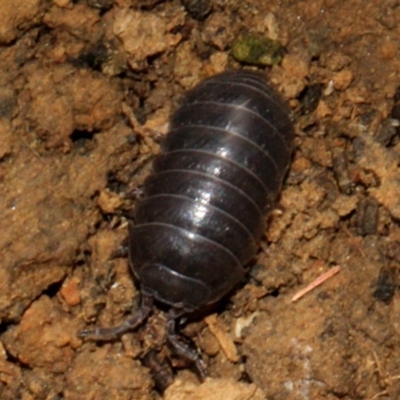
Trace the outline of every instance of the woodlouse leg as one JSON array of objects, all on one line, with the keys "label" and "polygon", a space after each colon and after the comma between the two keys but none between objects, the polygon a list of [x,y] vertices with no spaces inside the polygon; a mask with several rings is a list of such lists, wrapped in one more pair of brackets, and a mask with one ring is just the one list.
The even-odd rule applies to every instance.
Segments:
[{"label": "woodlouse leg", "polygon": [[150,369],[151,373],[157,389],[162,393],[173,383],[173,374],[172,370],[168,364],[164,360],[160,360],[157,354],[154,350],[150,350],[143,358],[143,364]]},{"label": "woodlouse leg", "polygon": [[110,256],[110,260],[118,258],[124,258],[128,257],[129,247],[129,236],[125,237],[118,248],[114,251],[112,253]]},{"label": "woodlouse leg", "polygon": [[133,200],[138,200],[144,197],[144,191],[143,187],[138,187],[125,194],[125,198]]},{"label": "woodlouse leg", "polygon": [[140,308],[128,319],[118,326],[109,328],[103,328],[99,327],[92,330],[83,330],[78,333],[78,337],[96,341],[107,341],[115,339],[123,334],[133,330],[143,323],[145,319],[149,316],[153,308],[153,298],[145,295],[142,295],[142,302]]},{"label": "woodlouse leg", "polygon": [[180,317],[184,313],[180,310],[175,309],[171,309],[168,315],[167,328],[167,337],[169,342],[177,354],[187,359],[195,364],[197,370],[202,381],[204,381],[207,376],[206,366],[200,355],[197,350],[189,347],[178,335],[175,330],[176,323],[176,319]]}]

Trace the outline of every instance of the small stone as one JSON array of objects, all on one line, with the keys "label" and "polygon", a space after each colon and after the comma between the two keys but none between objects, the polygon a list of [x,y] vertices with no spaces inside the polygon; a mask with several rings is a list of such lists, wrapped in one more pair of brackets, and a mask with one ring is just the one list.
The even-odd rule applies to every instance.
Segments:
[{"label": "small stone", "polygon": [[67,304],[71,306],[75,306],[79,304],[81,300],[80,296],[79,287],[79,281],[77,278],[73,278],[70,280],[65,282],[62,286],[60,292],[60,294]]},{"label": "small stone", "polygon": [[254,35],[249,35],[240,35],[234,42],[232,46],[232,55],[237,61],[255,65],[264,65],[262,66],[279,64],[281,62],[285,49],[279,42],[268,38]]},{"label": "small stone", "polygon": [[353,79],[353,75],[351,71],[347,69],[345,69],[341,71],[336,73],[333,78],[333,85],[336,90],[343,90],[347,89],[350,85]]}]

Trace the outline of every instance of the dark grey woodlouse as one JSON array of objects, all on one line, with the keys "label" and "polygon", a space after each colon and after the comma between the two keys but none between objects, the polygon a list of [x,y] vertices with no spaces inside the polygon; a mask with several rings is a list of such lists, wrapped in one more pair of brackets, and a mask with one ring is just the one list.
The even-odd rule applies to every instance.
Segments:
[{"label": "dark grey woodlouse", "polygon": [[155,160],[153,172],[144,184],[144,198],[137,204],[135,223],[129,226],[129,259],[134,274],[140,283],[142,296],[142,307],[121,326],[81,332],[79,336],[107,340],[135,328],[145,320],[152,310],[154,299],[170,306],[167,327],[167,338],[177,352],[194,362],[201,375],[205,376],[205,366],[197,352],[187,346],[175,333],[175,321],[181,316],[218,301],[230,291],[243,277],[258,248],[258,241],[263,231],[264,216],[273,208],[291,161],[294,133],[288,110],[278,95],[266,82],[261,74],[244,71],[221,73],[203,81],[185,96],[180,106],[173,116],[162,154]]}]

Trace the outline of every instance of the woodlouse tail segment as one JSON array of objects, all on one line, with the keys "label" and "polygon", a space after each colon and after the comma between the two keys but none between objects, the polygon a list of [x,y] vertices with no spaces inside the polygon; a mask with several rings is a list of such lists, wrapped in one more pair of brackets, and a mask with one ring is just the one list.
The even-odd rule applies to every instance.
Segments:
[{"label": "woodlouse tail segment", "polygon": [[170,344],[177,354],[178,355],[194,363],[196,369],[199,377],[203,382],[208,375],[207,372],[206,365],[205,363],[196,349],[192,348],[186,343],[182,340],[184,339],[176,333],[176,321],[184,312],[181,310],[171,309],[168,315],[167,328],[167,338]]},{"label": "woodlouse tail segment", "polygon": [[148,296],[143,295],[142,300],[141,307],[128,319],[118,326],[109,328],[103,328],[99,327],[92,330],[83,330],[78,333],[78,337],[83,338],[90,340],[97,341],[108,341],[113,340],[117,338],[126,333],[135,329],[142,324],[152,311],[153,307],[153,298]]}]

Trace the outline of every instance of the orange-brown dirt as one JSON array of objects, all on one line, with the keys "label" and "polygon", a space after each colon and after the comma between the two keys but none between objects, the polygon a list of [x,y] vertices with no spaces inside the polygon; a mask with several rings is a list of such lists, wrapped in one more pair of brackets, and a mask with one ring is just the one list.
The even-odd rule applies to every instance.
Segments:
[{"label": "orange-brown dirt", "polygon": [[[400,83],[400,3],[396,0],[303,1],[213,0],[209,11],[187,11],[180,1],[98,0],[0,0],[0,250],[0,399],[47,400],[193,399],[346,400],[400,399],[400,303],[399,280],[400,245],[400,145],[396,91]],[[277,39],[287,50],[279,65],[261,68],[292,107],[296,131],[296,148],[291,169],[275,212],[270,216],[256,264],[240,288],[216,310],[217,314],[188,324],[182,330],[196,343],[209,367],[209,378],[202,385],[190,368],[176,368],[180,360],[173,359],[175,375],[164,395],[156,391],[151,372],[142,360],[151,347],[157,350],[159,359],[171,357],[163,343],[165,315],[157,311],[146,325],[116,341],[102,344],[82,341],[75,334],[84,327],[116,325],[137,308],[139,288],[133,283],[126,258],[110,258],[127,234],[127,224],[134,201],[131,194],[144,182],[167,127],[168,119],[183,93],[206,77],[230,68],[258,68],[240,65],[230,54],[233,41],[242,33]],[[296,302],[290,300],[299,290],[335,265],[341,268],[340,272]]]}]

